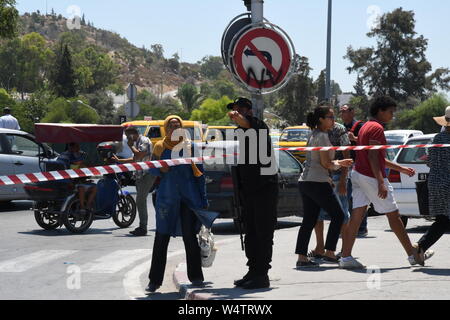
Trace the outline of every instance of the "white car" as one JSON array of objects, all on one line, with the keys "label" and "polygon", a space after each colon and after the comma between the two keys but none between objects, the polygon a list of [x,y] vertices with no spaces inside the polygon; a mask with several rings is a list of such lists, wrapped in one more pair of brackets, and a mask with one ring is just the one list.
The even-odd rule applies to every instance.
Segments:
[{"label": "white car", "polygon": [[[390,131],[385,131],[386,140],[388,145],[403,145],[407,143],[408,139],[418,136],[422,136],[424,132],[417,130],[388,130]],[[394,149],[396,150],[393,150],[394,155],[398,155],[399,149]]]},{"label": "white car", "polygon": [[[42,172],[39,163],[39,155],[44,155],[47,157],[55,157],[56,155],[47,145],[36,142],[34,136],[25,132],[21,131],[0,128],[0,176]],[[0,201],[25,200],[29,198],[25,192],[22,185],[12,185],[10,186],[0,186]]]},{"label": "white car", "polygon": [[[388,178],[394,189],[394,196],[399,206],[401,215],[405,217],[410,217],[421,218],[418,202],[418,198],[416,190],[416,182],[421,181],[426,181],[430,170],[427,165],[428,149],[422,148],[415,148],[411,149],[402,149],[397,155],[393,161],[402,166],[414,168],[417,173],[412,177],[410,177],[394,170],[390,170]],[[436,134],[426,135],[418,136],[408,139],[405,145],[431,144]]]}]

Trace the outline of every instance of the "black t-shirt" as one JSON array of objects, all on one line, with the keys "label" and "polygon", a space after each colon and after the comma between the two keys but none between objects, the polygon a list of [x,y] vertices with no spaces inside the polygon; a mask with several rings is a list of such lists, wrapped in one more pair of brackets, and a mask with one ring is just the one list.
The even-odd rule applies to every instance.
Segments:
[{"label": "black t-shirt", "polygon": [[[243,148],[245,148],[245,159],[242,158],[242,155],[240,151],[239,162],[237,167],[241,189],[247,194],[252,194],[271,183],[278,183],[278,167],[276,163],[273,163],[275,159],[273,152],[272,142],[270,138],[268,126],[263,121],[251,116],[246,116],[247,119],[250,123],[251,128],[247,129],[241,128],[235,129],[237,130],[242,129],[245,133],[257,138],[257,142],[253,141],[250,141],[249,137],[245,137],[245,143]],[[271,162],[263,161],[267,164],[263,164],[260,158],[260,142],[266,144],[265,155],[267,158],[271,158]],[[264,168],[270,168],[272,166],[275,173],[271,175],[263,174],[261,170]],[[252,160],[256,160],[256,163],[251,163]],[[254,134],[249,130],[254,130]],[[265,131],[260,131],[261,129],[265,129]],[[253,155],[256,151],[256,157]],[[251,156],[250,152],[254,153]],[[242,141],[242,138],[238,140]]]}]

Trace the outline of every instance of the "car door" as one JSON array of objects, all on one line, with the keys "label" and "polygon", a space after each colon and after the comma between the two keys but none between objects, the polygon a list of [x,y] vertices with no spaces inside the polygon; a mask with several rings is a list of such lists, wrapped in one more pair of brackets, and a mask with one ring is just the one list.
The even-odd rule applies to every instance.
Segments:
[{"label": "car door", "polygon": [[284,151],[280,151],[278,160],[279,166],[279,177],[280,191],[278,208],[279,212],[278,216],[302,215],[303,208],[298,188],[298,180],[303,170],[301,164],[290,154]]},{"label": "car door", "polygon": [[[38,156],[40,152],[43,152],[42,148],[30,137],[23,135],[11,134],[7,134],[7,138],[11,143],[11,153],[12,163],[14,170],[15,175],[21,174],[41,172],[39,165],[39,158]],[[27,197],[22,185],[16,185],[14,190],[15,192],[15,199],[26,199]]]},{"label": "car door", "polygon": [[[4,176],[11,175],[15,174],[12,155],[11,154],[11,148],[10,143],[6,135],[7,134],[0,134],[0,176]],[[16,186],[0,186],[0,200],[9,200],[14,197]]]}]

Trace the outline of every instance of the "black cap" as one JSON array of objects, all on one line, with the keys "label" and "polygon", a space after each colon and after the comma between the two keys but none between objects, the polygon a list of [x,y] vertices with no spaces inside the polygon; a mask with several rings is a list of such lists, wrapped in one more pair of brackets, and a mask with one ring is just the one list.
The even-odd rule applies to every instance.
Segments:
[{"label": "black cap", "polygon": [[232,108],[236,105],[241,107],[245,107],[249,109],[252,109],[252,102],[248,99],[244,98],[240,97],[242,98],[238,98],[233,102],[227,105],[228,110],[229,109],[234,109]]}]

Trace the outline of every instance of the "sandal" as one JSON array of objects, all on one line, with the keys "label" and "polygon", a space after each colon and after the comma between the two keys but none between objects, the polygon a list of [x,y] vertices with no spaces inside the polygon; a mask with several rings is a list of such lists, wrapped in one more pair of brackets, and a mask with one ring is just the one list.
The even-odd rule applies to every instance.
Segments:
[{"label": "sandal", "polygon": [[315,268],[321,266],[316,262],[314,262],[308,259],[309,260],[305,262],[303,261],[297,261],[296,266],[297,269],[302,268]]},{"label": "sandal", "polygon": [[335,263],[338,264],[339,262],[339,258],[336,258],[336,259],[325,256],[323,256],[322,260],[325,262],[331,263]]},{"label": "sandal", "polygon": [[308,258],[321,259],[324,257],[324,256],[320,254],[316,254],[314,250],[311,250],[307,255]]}]

